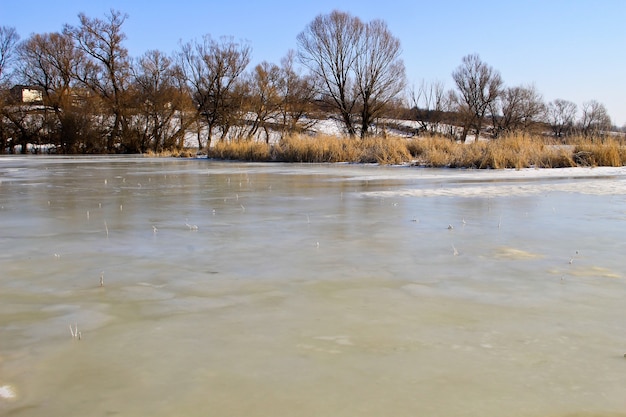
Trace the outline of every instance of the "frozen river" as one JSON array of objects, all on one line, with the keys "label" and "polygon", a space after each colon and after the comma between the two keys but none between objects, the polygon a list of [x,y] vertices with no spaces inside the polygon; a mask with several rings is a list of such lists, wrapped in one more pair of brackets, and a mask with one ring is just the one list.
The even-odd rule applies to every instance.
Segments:
[{"label": "frozen river", "polygon": [[626,168],[500,171],[457,170],[349,165],[249,164],[176,159],[1,157],[0,162],[0,416],[270,416],[274,417],[555,416],[626,416]]}]

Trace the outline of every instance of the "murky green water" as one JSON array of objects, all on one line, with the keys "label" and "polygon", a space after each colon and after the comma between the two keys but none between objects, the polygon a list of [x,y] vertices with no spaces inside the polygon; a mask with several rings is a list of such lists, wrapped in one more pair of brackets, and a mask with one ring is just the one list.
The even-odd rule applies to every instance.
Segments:
[{"label": "murky green water", "polygon": [[625,415],[626,405],[626,170],[474,171],[343,165],[288,165],[221,163],[204,160],[162,160],[135,158],[28,158],[0,157],[0,415],[23,416],[508,416]]}]

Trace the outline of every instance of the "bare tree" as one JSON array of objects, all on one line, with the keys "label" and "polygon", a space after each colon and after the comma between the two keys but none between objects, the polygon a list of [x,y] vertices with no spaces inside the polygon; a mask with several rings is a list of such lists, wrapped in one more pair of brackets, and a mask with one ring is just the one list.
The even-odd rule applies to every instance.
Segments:
[{"label": "bare tree", "polygon": [[586,136],[590,137],[597,136],[601,136],[610,130],[612,122],[607,110],[604,105],[594,100],[583,103],[582,110],[582,116],[580,122],[581,133]]},{"label": "bare tree", "polygon": [[357,132],[356,123],[360,121],[361,137],[366,136],[371,125],[387,103],[396,97],[404,89],[405,79],[405,68],[400,56],[400,41],[391,34],[383,21],[375,20],[366,24],[356,17],[344,12],[335,11],[327,15],[318,15],[297,38],[299,49],[298,55],[301,61],[319,81],[320,92],[338,112],[349,135],[354,137]]},{"label": "bare tree", "polygon": [[247,104],[250,114],[255,116],[250,122],[250,127],[248,131],[248,136],[253,137],[263,131],[266,142],[270,140],[270,128],[280,131],[283,136],[288,132],[295,132],[305,130],[313,126],[314,121],[310,119],[305,119],[313,110],[313,104],[315,92],[312,77],[299,75],[294,66],[294,52],[290,51],[281,61],[281,66],[269,63],[265,61],[255,67],[254,71],[249,76],[247,81],[248,89],[247,93],[248,97]]},{"label": "bare tree", "polygon": [[175,117],[179,127],[176,134],[172,138],[172,145],[177,149],[181,149],[185,147],[186,139],[186,135],[189,130],[195,130],[191,127],[198,127],[200,124],[198,120],[198,113],[193,102],[188,84],[184,74],[179,65],[176,64],[176,56],[172,57],[172,81],[175,88],[180,99],[180,110]]},{"label": "bare tree", "polygon": [[247,135],[252,138],[258,134],[260,128],[265,134],[265,141],[269,144],[270,136],[269,131],[270,125],[274,122],[280,111],[280,93],[279,86],[281,78],[280,68],[276,65],[265,61],[255,67],[249,78],[248,85],[251,91],[249,93],[249,109],[254,118],[251,122],[250,128]]},{"label": "bare tree", "polygon": [[365,137],[374,120],[379,117],[387,104],[398,96],[404,89],[406,80],[405,73],[405,67],[401,57],[400,41],[390,33],[385,22],[381,20],[374,20],[367,23],[360,42],[360,49],[356,58],[354,70],[360,107],[361,137]]},{"label": "bare tree", "polygon": [[66,34],[56,33],[48,33],[44,34],[34,34],[20,45],[19,51],[20,63],[20,75],[27,83],[41,87],[45,96],[45,102],[49,106],[60,109],[69,101],[72,84],[74,80],[73,75],[84,64],[82,53],[74,47],[73,39]]},{"label": "bare tree", "polygon": [[0,154],[4,153],[7,146],[8,133],[7,131],[8,127],[5,121],[5,112],[9,110],[5,107],[9,100],[7,91],[4,87],[9,81],[9,70],[15,56],[16,47],[20,38],[14,27],[0,26]]},{"label": "bare tree", "polygon": [[462,139],[464,142],[470,129],[474,129],[476,140],[479,137],[486,113],[490,105],[497,99],[500,94],[503,83],[500,73],[482,61],[477,53],[463,57],[462,64],[451,74],[454,80],[460,93],[458,105],[458,111],[463,115],[463,128]]},{"label": "bare tree", "polygon": [[47,123],[48,140],[52,143],[59,145],[64,153],[75,153],[83,132],[89,129],[89,122],[81,108],[83,101],[77,99],[76,81],[73,76],[85,63],[85,58],[81,50],[75,48],[72,38],[64,33],[48,33],[46,34],[35,34],[20,45],[19,52],[20,60],[19,71],[22,77],[28,84],[40,87],[43,92],[44,106],[44,113]]},{"label": "bare tree", "polygon": [[419,124],[418,133],[427,132],[431,134],[435,134],[440,132],[440,124],[443,122],[445,114],[449,109],[450,103],[450,95],[446,93],[444,83],[440,81],[428,82],[423,80],[418,88],[411,91],[411,105],[413,109],[413,116]]},{"label": "bare tree", "polygon": [[5,87],[9,84],[11,66],[15,57],[16,50],[20,37],[16,32],[15,28],[6,26],[0,26],[0,154],[4,153],[8,143],[9,133],[8,131],[9,127],[6,121],[7,112],[11,110],[6,107],[10,100],[8,91]]},{"label": "bare tree", "polygon": [[128,130],[127,97],[127,90],[130,83],[130,62],[127,49],[123,45],[126,36],[121,29],[128,16],[116,10],[111,10],[104,20],[96,18],[89,18],[84,13],[79,14],[80,26],[76,27],[66,25],[64,31],[73,38],[78,48],[89,57],[89,61],[78,69],[76,76],[87,88],[100,97],[113,119],[112,125],[108,127],[108,132],[105,150],[112,153],[121,144]]},{"label": "bare tree", "polygon": [[149,148],[156,152],[178,148],[177,138],[184,135],[184,131],[192,121],[191,119],[182,121],[182,114],[185,108],[186,96],[178,87],[175,70],[171,59],[158,50],[150,50],[137,60],[133,69],[134,75],[134,90],[137,97],[136,109],[138,109],[137,126],[139,143],[138,147],[140,152],[146,152]]},{"label": "bare tree", "polygon": [[14,59],[16,50],[20,37],[14,27],[0,26],[0,86],[8,77],[8,70]]},{"label": "bare tree", "polygon": [[577,105],[571,101],[560,99],[556,99],[548,104],[547,113],[547,118],[555,136],[560,138],[566,136],[573,131],[577,110]]},{"label": "bare tree", "polygon": [[[220,126],[222,140],[227,136],[229,128],[233,125],[233,114],[241,105],[241,97],[236,92],[238,87],[237,83],[238,79],[250,62],[251,49],[249,45],[236,43],[231,37],[224,37],[217,41],[213,40],[209,35],[205,35],[201,41],[193,41],[182,45],[182,49],[178,57],[179,67],[188,83],[192,98],[197,110],[198,117],[206,123],[207,138],[206,147],[210,146],[214,130]],[[199,147],[203,146],[199,136]]]},{"label": "bare tree", "polygon": [[298,35],[297,40],[299,46],[298,55],[301,62],[309,69],[319,82],[320,92],[323,96],[328,98],[333,107],[338,111],[347,132],[351,137],[356,135],[354,113],[358,98],[353,73],[353,69],[358,56],[360,40],[365,27],[361,20],[343,12],[334,11],[328,15],[319,15]]},{"label": "bare tree", "polygon": [[537,92],[536,87],[532,86],[521,86],[505,88],[498,99],[491,103],[490,110],[494,132],[494,137],[498,136],[502,133],[509,133],[517,131],[527,132],[533,125],[539,122],[544,115],[546,108],[542,96]]},{"label": "bare tree", "polygon": [[313,112],[313,102],[316,94],[315,81],[312,76],[299,73],[295,66],[295,52],[291,49],[281,61],[280,71],[279,88],[280,104],[279,108],[280,114],[281,135],[285,135],[288,132],[296,132],[309,129],[315,124],[314,118],[305,119],[307,115]]}]

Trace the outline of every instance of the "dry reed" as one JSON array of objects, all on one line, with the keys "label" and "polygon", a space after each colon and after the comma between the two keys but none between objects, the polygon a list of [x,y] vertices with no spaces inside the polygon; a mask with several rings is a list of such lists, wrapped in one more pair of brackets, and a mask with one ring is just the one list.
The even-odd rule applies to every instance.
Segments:
[{"label": "dry reed", "polygon": [[610,166],[614,167],[626,165],[626,148],[619,140],[612,138],[600,141],[591,139],[579,139],[573,142],[573,157],[578,165],[585,166]]},{"label": "dry reed", "polygon": [[242,141],[222,142],[216,143],[208,149],[207,156],[210,158],[228,160],[253,161],[267,161],[271,160],[270,155],[270,148],[265,142],[248,141],[240,140]]},{"label": "dry reed", "polygon": [[165,151],[156,152],[152,150],[149,150],[142,154],[146,157],[154,158],[155,157],[175,157],[188,158],[196,156],[197,151],[190,148],[185,148],[181,149],[173,149]]},{"label": "dry reed", "polygon": [[311,136],[305,135],[293,135],[285,137],[273,144],[249,140],[214,143],[207,151],[208,157],[216,159],[267,162],[335,163],[344,162],[390,164],[412,164],[431,167],[473,168],[484,169],[552,168],[582,166],[622,166],[626,164],[626,145],[618,140],[609,138],[601,141],[587,138],[572,138],[567,145],[542,136],[532,136],[520,134],[514,134],[495,139],[464,144],[443,136],[408,138],[379,136],[362,139],[324,135]]}]

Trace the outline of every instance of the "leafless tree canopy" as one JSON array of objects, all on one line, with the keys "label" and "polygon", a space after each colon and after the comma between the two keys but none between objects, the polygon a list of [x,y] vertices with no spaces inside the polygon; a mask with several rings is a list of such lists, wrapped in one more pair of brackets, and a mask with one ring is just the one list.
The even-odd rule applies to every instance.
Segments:
[{"label": "leafless tree canopy", "polygon": [[[207,146],[210,145],[214,131],[217,127],[221,128],[221,138],[224,139],[233,123],[233,113],[240,104],[241,97],[237,98],[237,81],[246,68],[250,61],[251,49],[250,45],[237,43],[231,37],[224,37],[217,41],[206,35],[199,41],[195,41],[184,44],[178,58],[179,67],[186,80],[199,117],[206,125],[207,139],[206,137]],[[201,145],[200,134],[198,132],[200,145]]]},{"label": "leafless tree canopy", "polygon": [[364,34],[355,66],[355,73],[360,105],[361,135],[365,137],[369,128],[376,118],[380,116],[384,107],[405,89],[405,69],[401,54],[400,41],[391,35],[385,23],[380,20],[375,20],[366,24]]},{"label": "leafless tree canopy", "polygon": [[39,87],[43,94],[44,101],[51,111],[44,113],[47,135],[46,140],[52,143],[58,143],[62,148],[64,152],[77,152],[76,146],[83,135],[83,130],[86,124],[85,113],[80,109],[81,105],[75,97],[77,82],[74,76],[86,63],[83,51],[74,47],[73,40],[67,33],[34,34],[20,45],[19,51],[20,63],[18,67],[19,72],[28,85]]},{"label": "leafless tree canopy", "polygon": [[363,29],[363,22],[346,13],[335,11],[328,15],[318,15],[297,38],[299,48],[298,55],[301,61],[312,73],[323,87],[319,92],[329,97],[341,116],[347,131],[352,136],[356,134],[353,117],[357,99],[355,83],[352,73],[357,55],[357,48]]},{"label": "leafless tree canopy", "polygon": [[357,123],[360,122],[361,137],[366,136],[372,123],[387,103],[394,99],[403,89],[405,84],[405,69],[401,57],[400,41],[392,35],[383,21],[377,20],[367,23],[344,12],[334,11],[330,14],[317,16],[298,37],[299,57],[301,61],[319,81],[321,95],[328,98],[341,117],[348,135],[354,136],[357,132]]},{"label": "leafless tree canopy", "polygon": [[285,57],[281,58],[279,90],[280,88],[280,114],[279,119],[281,135],[283,136],[288,132],[299,132],[307,129],[313,126],[314,122],[311,117],[315,111],[314,103],[316,92],[315,78],[307,74],[301,74],[298,70],[295,64],[296,51],[290,50]]},{"label": "leafless tree canopy", "polygon": [[604,105],[594,100],[592,100],[587,102],[583,103],[582,110],[582,116],[580,124],[580,128],[583,135],[588,136],[600,136],[611,128],[611,119]]},{"label": "leafless tree canopy", "polygon": [[250,137],[254,137],[262,130],[265,137],[265,141],[269,143],[270,136],[269,129],[277,119],[280,109],[280,97],[281,71],[278,65],[264,61],[255,67],[246,83],[249,89],[246,93],[248,97],[248,106],[252,119],[247,134]]},{"label": "leafless tree canopy", "polygon": [[15,55],[15,50],[20,38],[15,28],[12,27],[0,26],[0,86],[7,76],[6,71]]},{"label": "leafless tree canopy", "polygon": [[82,52],[74,47],[73,39],[65,34],[59,33],[49,33],[47,34],[35,34],[21,44],[19,49],[20,63],[20,73],[29,84],[38,86],[43,88],[46,95],[56,104],[63,101],[68,94],[75,81],[74,75],[84,63]]},{"label": "leafless tree canopy", "polygon": [[490,112],[493,123],[493,136],[497,137],[502,133],[511,133],[517,131],[528,132],[533,126],[541,121],[545,115],[545,107],[542,96],[538,93],[534,86],[519,86],[515,87],[508,87],[503,89],[499,98],[490,105]]},{"label": "leafless tree canopy", "polygon": [[84,53],[89,59],[85,64],[78,68],[75,76],[82,84],[96,95],[102,99],[105,107],[113,117],[113,125],[104,127],[108,130],[108,136],[105,146],[105,150],[110,152],[120,143],[122,138],[128,135],[127,98],[127,90],[130,83],[130,62],[127,49],[122,45],[126,37],[122,27],[128,16],[112,9],[105,19],[91,18],[82,13],[79,16],[80,25],[78,27],[66,26],[64,32],[74,39],[76,47]]},{"label": "leafless tree canopy", "polygon": [[190,107],[187,97],[180,89],[180,78],[171,59],[158,50],[150,50],[137,60],[133,73],[136,116],[134,120],[136,125],[135,130],[139,133],[136,137],[137,145],[142,153],[150,149],[158,152],[168,149],[175,149],[183,146],[184,130],[193,122],[189,119],[181,116]]},{"label": "leafless tree canopy", "polygon": [[470,129],[474,129],[477,139],[480,133],[486,113],[490,105],[500,96],[503,82],[499,72],[483,62],[477,54],[474,54],[463,57],[461,65],[452,73],[452,77],[458,89],[459,95],[458,110],[463,116],[464,122],[462,139],[464,141]]},{"label": "leafless tree canopy", "polygon": [[418,134],[426,132],[432,135],[441,133],[442,123],[445,117],[445,113],[450,111],[451,102],[449,92],[445,92],[445,84],[441,81],[427,82],[423,79],[418,88],[411,91],[410,95],[411,105],[413,109],[415,119],[419,124]]},{"label": "leafless tree canopy", "polygon": [[549,123],[556,137],[561,137],[566,136],[572,132],[575,123],[577,110],[577,105],[571,101],[560,99],[556,99],[548,104],[547,113]]}]

